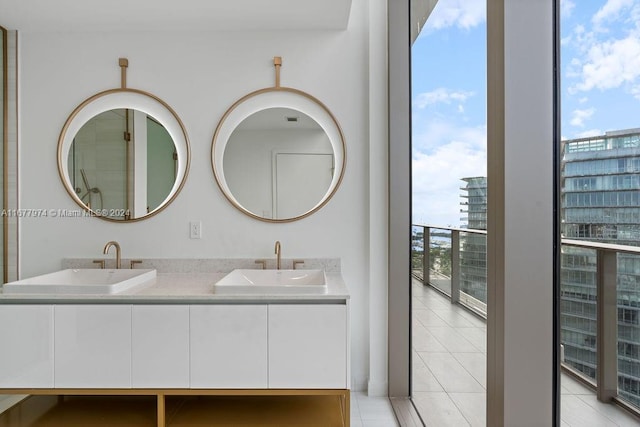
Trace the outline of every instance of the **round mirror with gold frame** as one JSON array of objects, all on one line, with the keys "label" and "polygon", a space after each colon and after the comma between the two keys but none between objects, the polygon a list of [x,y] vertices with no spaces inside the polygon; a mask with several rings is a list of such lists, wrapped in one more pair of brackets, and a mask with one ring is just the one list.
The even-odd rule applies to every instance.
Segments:
[{"label": "round mirror with gold frame", "polygon": [[64,187],[75,202],[93,215],[109,221],[138,221],[159,213],[173,201],[182,188],[189,170],[190,150],[188,138],[183,124],[175,112],[163,101],[150,93],[125,87],[123,77],[123,87],[100,92],[81,103],[71,114],[62,128],[58,143],[58,170]]},{"label": "round mirror with gold frame", "polygon": [[279,86],[279,58],[276,58],[276,86],[251,92],[234,103],[221,118],[213,137],[211,159],[215,179],[222,192],[232,205],[250,217],[267,222],[288,222],[305,218],[325,206],[338,189],[344,175],[346,160],[346,147],[343,133],[335,117],[325,105],[313,96],[301,90]]}]

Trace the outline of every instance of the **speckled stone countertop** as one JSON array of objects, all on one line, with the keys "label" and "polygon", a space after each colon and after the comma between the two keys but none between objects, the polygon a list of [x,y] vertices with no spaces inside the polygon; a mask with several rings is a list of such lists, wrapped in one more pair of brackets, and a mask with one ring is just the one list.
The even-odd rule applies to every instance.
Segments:
[{"label": "speckled stone countertop", "polygon": [[250,303],[315,303],[344,302],[349,299],[349,293],[339,272],[326,272],[327,287],[323,292],[313,293],[303,293],[281,292],[273,293],[245,292],[232,294],[228,293],[220,294],[215,292],[215,283],[224,277],[226,273],[158,273],[156,278],[128,290],[113,294],[97,294],[92,295],[80,294],[8,294],[0,293],[0,304],[182,304],[215,304]]}]

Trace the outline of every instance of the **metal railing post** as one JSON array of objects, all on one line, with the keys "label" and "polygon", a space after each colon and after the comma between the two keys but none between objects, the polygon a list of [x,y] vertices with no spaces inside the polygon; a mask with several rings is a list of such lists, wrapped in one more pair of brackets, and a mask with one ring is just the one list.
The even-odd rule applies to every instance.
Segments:
[{"label": "metal railing post", "polygon": [[460,300],[460,232],[454,229],[451,233],[451,304],[457,304]]},{"label": "metal railing post", "polygon": [[430,227],[423,227],[423,284],[427,286],[430,282],[430,231]]},{"label": "metal railing post", "polygon": [[608,402],[618,395],[617,342],[618,338],[617,333],[617,253],[609,250],[597,250],[597,334],[596,338],[597,344],[597,397],[599,401]]}]

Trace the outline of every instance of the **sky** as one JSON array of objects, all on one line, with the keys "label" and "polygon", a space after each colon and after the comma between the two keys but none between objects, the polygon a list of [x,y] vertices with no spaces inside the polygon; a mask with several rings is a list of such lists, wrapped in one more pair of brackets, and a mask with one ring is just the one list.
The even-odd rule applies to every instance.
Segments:
[{"label": "sky", "polygon": [[[460,209],[462,177],[486,176],[486,0],[440,0],[412,48],[412,111],[413,223],[446,226],[462,226]],[[566,139],[603,134],[607,131],[640,127],[640,0],[561,0],[561,136]]]}]

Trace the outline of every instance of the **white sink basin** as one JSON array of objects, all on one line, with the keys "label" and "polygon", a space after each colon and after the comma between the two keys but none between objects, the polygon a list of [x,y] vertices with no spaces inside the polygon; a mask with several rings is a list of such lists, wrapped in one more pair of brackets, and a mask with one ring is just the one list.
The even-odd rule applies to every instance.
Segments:
[{"label": "white sink basin", "polygon": [[4,294],[112,294],[124,291],[154,279],[156,275],[156,269],[67,269],[56,272],[4,284],[3,289]]},{"label": "white sink basin", "polygon": [[219,293],[230,294],[239,293],[244,294],[248,293],[269,294],[277,293],[294,294],[298,293],[321,294],[326,293],[326,280],[324,270],[264,270],[236,269],[230,273],[214,285],[214,292]]}]

